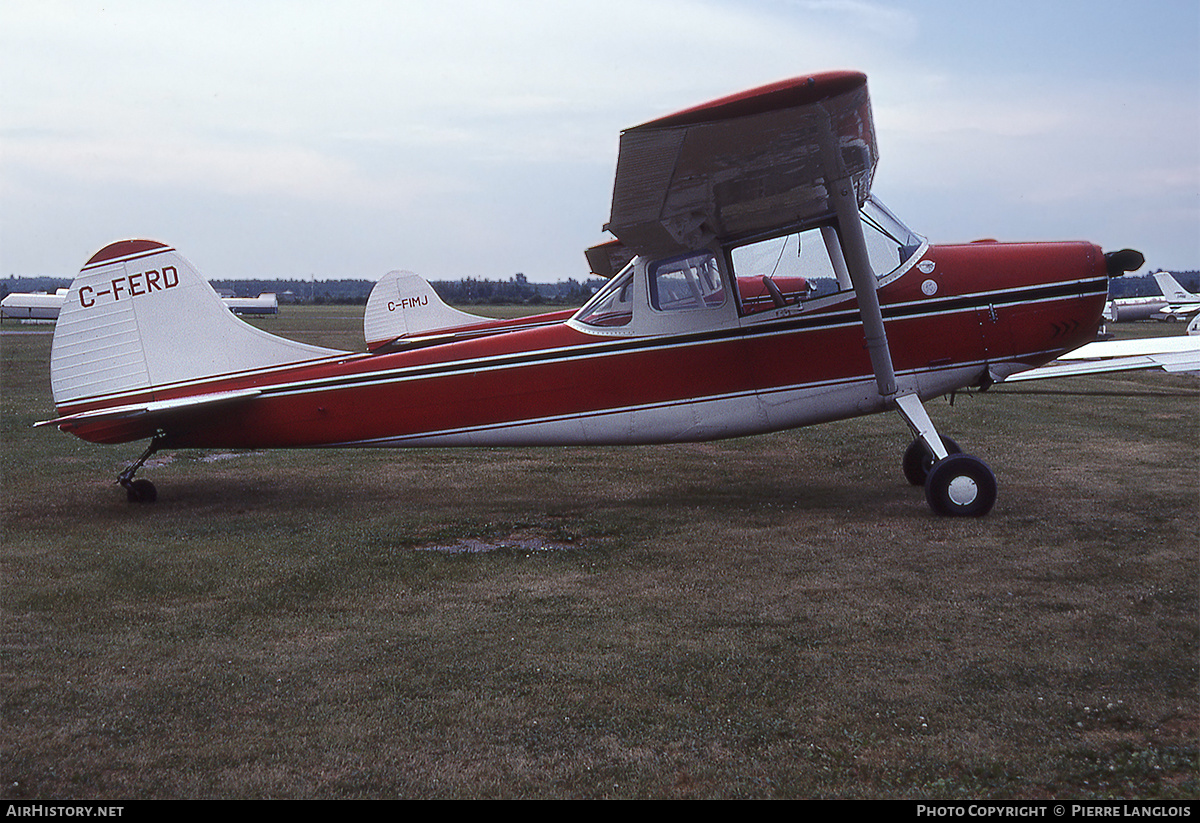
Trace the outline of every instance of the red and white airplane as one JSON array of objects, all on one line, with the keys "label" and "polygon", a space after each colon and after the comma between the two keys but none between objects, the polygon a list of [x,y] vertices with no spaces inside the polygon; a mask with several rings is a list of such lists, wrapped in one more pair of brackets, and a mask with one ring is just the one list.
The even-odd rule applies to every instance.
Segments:
[{"label": "red and white airplane", "polygon": [[[121,443],[150,438],[149,449],[118,478],[134,502],[155,500],[154,486],[133,474],[159,448],[404,447],[647,444],[739,437],[891,410],[901,413],[916,437],[903,458],[904,473],[939,515],[984,515],[997,498],[991,469],[938,434],[922,402],[967,387],[984,387],[1095,340],[1111,278],[1143,265],[1139,252],[1105,252],[1088,242],[932,246],[907,228],[870,194],[878,156],[865,75],[837,72],[795,78],[711,102],[627,130],[622,133],[609,230],[616,240],[588,250],[588,260],[611,280],[581,309],[514,320],[489,320],[450,309],[416,274],[391,273],[377,284],[365,310],[366,353],[313,347],[270,335],[235,318],[199,273],[173,248],[150,240],[129,240],[108,245],[89,260],[70,288],[54,336],[50,374],[58,417],[44,422],[93,442]],[[823,276],[837,282],[837,292],[818,295],[807,284]]]}]

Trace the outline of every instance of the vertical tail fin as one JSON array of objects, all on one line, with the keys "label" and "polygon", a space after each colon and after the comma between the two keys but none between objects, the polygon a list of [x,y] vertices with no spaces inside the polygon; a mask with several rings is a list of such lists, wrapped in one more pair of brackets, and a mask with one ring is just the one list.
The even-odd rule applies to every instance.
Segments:
[{"label": "vertical tail fin", "polygon": [[1195,300],[1200,296],[1187,291],[1178,282],[1169,272],[1158,272],[1154,276],[1162,293],[1168,300],[1175,301],[1188,301]]},{"label": "vertical tail fin", "polygon": [[108,398],[241,371],[265,368],[344,354],[338,351],[294,342],[264,332],[236,318],[197,270],[174,249],[152,240],[127,240],[109,245],[90,258],[70,287],[56,325],[51,356],[51,382],[56,407],[92,398]]},{"label": "vertical tail fin", "polygon": [[459,311],[445,304],[427,281],[416,274],[406,271],[391,271],[378,281],[369,296],[364,315],[364,333],[368,347],[374,350],[400,337],[405,337],[488,322],[486,318]]}]

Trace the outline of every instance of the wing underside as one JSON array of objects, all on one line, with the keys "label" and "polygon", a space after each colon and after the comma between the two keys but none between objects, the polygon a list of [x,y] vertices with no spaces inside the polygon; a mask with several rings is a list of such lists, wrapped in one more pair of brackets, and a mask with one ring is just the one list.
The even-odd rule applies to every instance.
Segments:
[{"label": "wing underside", "polygon": [[833,181],[849,181],[860,204],[868,197],[878,156],[865,76],[849,71],[792,79],[726,98],[626,130],[621,137],[610,221],[605,226],[631,253],[654,258],[684,253],[707,245],[767,233],[834,214],[829,188]]}]

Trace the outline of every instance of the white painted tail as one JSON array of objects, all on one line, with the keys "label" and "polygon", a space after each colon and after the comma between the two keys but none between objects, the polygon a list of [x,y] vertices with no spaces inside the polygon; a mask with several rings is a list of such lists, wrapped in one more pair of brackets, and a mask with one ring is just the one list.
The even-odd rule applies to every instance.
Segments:
[{"label": "white painted tail", "polygon": [[259,330],[235,317],[200,273],[174,249],[152,240],[131,240],[110,244],[90,259],[70,287],[56,325],[51,358],[51,384],[56,407],[91,399],[110,398],[234,373],[342,355],[340,351],[290,341]]},{"label": "white painted tail", "polygon": [[487,318],[461,312],[446,305],[426,280],[414,273],[406,271],[393,271],[381,278],[373,288],[367,303],[364,316],[364,334],[368,348],[373,350],[401,337],[408,337],[487,322]]},{"label": "white painted tail", "polygon": [[1162,293],[1168,300],[1175,301],[1193,301],[1200,297],[1200,295],[1189,292],[1183,288],[1173,276],[1167,272],[1160,272],[1153,275],[1159,286]]}]

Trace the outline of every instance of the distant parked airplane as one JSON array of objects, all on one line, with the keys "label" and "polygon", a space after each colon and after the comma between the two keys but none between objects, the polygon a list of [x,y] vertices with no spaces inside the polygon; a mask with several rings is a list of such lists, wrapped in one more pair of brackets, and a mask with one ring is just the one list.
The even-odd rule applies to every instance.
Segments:
[{"label": "distant parked airplane", "polygon": [[1185,320],[1200,311],[1200,295],[1185,290],[1169,272],[1159,272],[1153,275],[1163,294],[1167,304],[1158,310],[1154,315],[1156,319],[1174,322]]},{"label": "distant parked airplane", "polygon": [[1153,296],[1111,299],[1104,309],[1104,318],[1110,322],[1126,322],[1153,319],[1165,321],[1178,321],[1183,320],[1200,310],[1200,296],[1184,290],[1169,272],[1158,272],[1154,276],[1162,294]]},{"label": "distant parked airplane", "polygon": [[[57,320],[69,289],[60,288],[54,294],[42,293],[12,293],[4,297],[0,304],[0,319],[35,320]],[[265,315],[278,313],[278,300],[274,293],[264,293],[255,298],[222,297],[223,302],[234,314],[249,315]]]},{"label": "distant parked airplane", "polygon": [[234,314],[249,315],[265,315],[278,313],[278,303],[277,296],[273,293],[263,293],[255,298],[246,298],[230,297],[222,298],[226,305]]},{"label": "distant parked airplane", "polygon": [[1159,310],[1168,306],[1166,298],[1162,296],[1149,296],[1145,297],[1120,298],[1109,301],[1104,310],[1104,319],[1110,322],[1128,322],[1152,319]]},{"label": "distant parked airplane", "polygon": [[63,288],[52,294],[43,292],[27,293],[11,293],[0,300],[0,319],[41,320],[53,320],[57,318],[68,290]]}]

